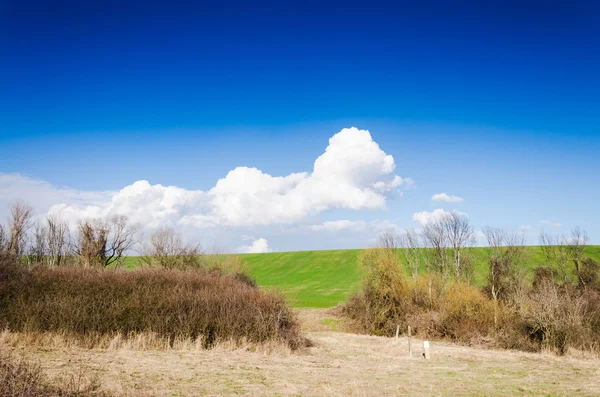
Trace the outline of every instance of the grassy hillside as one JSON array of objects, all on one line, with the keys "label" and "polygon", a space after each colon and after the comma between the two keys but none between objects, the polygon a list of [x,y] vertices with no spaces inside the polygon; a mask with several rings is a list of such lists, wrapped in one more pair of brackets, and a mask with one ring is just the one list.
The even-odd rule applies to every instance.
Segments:
[{"label": "grassy hillside", "polygon": [[[327,251],[309,251],[259,254],[245,254],[241,256],[248,262],[251,271],[261,286],[279,288],[286,293],[292,305],[299,307],[330,307],[346,300],[350,295],[358,290],[360,285],[360,274],[357,263],[357,257],[360,250],[329,250]],[[487,253],[486,248],[475,248],[475,283],[479,285],[485,285],[487,274]],[[532,269],[545,262],[540,247],[527,247],[528,268]],[[586,254],[600,262],[600,246],[591,246],[586,248]]]},{"label": "grassy hillside", "polygon": [[[357,258],[360,250],[325,250],[318,251],[281,252],[258,254],[245,254],[241,255],[248,264],[250,272],[254,275],[261,286],[268,288],[277,288],[285,292],[292,305],[298,307],[310,307],[321,308],[334,306],[344,301],[352,294],[358,290],[360,285],[360,274],[357,263]],[[485,285],[487,274],[487,253],[486,248],[475,248],[475,283],[479,285]],[[544,262],[540,247],[527,247],[528,268],[532,269]],[[586,254],[600,262],[600,246],[591,246],[586,248]],[[138,259],[130,257],[128,261],[128,267],[134,267]]]}]

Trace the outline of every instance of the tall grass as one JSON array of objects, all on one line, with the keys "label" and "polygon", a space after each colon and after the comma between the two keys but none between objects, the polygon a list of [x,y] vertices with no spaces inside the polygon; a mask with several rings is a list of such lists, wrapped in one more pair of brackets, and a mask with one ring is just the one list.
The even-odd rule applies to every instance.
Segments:
[{"label": "tall grass", "polygon": [[17,332],[53,332],[81,339],[119,335],[131,337],[141,333],[153,334],[173,344],[176,340],[189,339],[199,341],[207,348],[224,341],[260,343],[279,340],[294,349],[304,344],[295,315],[287,306],[284,297],[276,292],[265,292],[238,276],[226,274],[217,271],[207,272],[186,270],[143,269],[136,271],[72,268],[49,269],[42,267],[29,271],[20,268],[11,259],[0,259],[0,327]]}]

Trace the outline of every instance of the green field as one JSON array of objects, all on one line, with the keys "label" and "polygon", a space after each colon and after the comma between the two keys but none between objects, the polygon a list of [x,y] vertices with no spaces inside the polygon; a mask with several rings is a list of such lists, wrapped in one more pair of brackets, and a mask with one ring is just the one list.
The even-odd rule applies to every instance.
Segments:
[{"label": "green field", "polygon": [[[257,280],[260,285],[266,288],[276,288],[282,290],[287,296],[291,304],[296,307],[308,307],[321,308],[334,306],[344,301],[352,294],[358,290],[360,285],[360,274],[357,263],[357,258],[360,250],[326,250],[318,251],[283,252],[256,254],[242,254],[242,258],[248,263],[250,272]],[[475,248],[475,283],[484,286],[487,274],[487,248]],[[544,263],[543,255],[539,247],[527,247],[527,265],[530,270]],[[590,246],[585,249],[588,256],[600,262],[600,246]],[[128,263],[129,267],[136,263],[136,258],[130,257]]]}]

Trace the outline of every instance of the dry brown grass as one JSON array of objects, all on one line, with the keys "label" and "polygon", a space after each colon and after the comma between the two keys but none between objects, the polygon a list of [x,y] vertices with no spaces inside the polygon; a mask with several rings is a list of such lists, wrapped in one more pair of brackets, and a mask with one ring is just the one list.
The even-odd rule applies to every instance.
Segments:
[{"label": "dry brown grass", "polygon": [[398,339],[329,332],[309,333],[317,345],[300,353],[280,351],[270,353],[223,349],[196,351],[134,351],[121,349],[112,351],[81,349],[27,349],[28,358],[40,361],[44,370],[51,379],[68,363],[79,360],[85,361],[93,373],[98,375],[107,391],[118,393],[128,390],[132,393],[151,393],[157,396],[226,396],[233,395],[256,396],[395,396],[403,395],[420,396],[504,396],[508,395],[595,396],[600,388],[598,377],[599,360],[572,356],[560,357],[552,355],[478,349],[439,342],[431,343],[432,360],[428,361],[420,358],[421,340],[414,340],[415,358],[408,359],[406,338]]}]

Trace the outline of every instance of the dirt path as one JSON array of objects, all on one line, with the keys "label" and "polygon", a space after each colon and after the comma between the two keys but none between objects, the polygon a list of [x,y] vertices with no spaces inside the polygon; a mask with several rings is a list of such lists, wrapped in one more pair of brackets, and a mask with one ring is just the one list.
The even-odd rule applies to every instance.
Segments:
[{"label": "dirt path", "polygon": [[[396,396],[400,395],[467,396],[493,396],[524,395],[547,396],[600,395],[600,360],[505,351],[484,350],[434,342],[431,348],[432,359],[427,361],[419,357],[422,344],[417,340],[415,358],[409,359],[407,355],[407,342],[405,338],[393,339],[334,332],[322,332],[327,328],[340,326],[335,318],[330,318],[324,312],[304,311],[301,315],[309,331],[308,336],[315,342],[315,346],[299,353],[278,352],[269,354],[255,353],[242,350],[178,351],[138,351],[126,350],[104,351],[77,349],[27,349],[24,353],[30,358],[37,359],[50,376],[69,366],[83,362],[99,375],[105,388],[117,391],[141,391],[159,395],[179,396],[200,395],[299,396]],[[320,327],[324,327],[321,332],[314,332]]]}]

